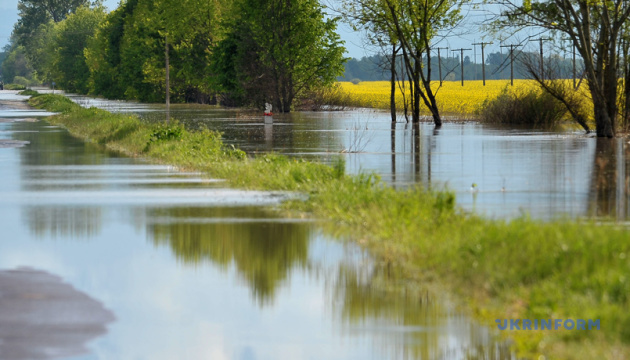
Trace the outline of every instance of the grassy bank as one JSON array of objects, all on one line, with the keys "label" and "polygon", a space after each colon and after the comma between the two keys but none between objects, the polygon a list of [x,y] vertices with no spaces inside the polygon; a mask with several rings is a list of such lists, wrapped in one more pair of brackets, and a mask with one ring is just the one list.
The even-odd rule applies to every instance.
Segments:
[{"label": "grassy bank", "polygon": [[72,134],[133,156],[141,156],[182,167],[206,172],[213,177],[226,179],[232,186],[274,190],[297,190],[309,195],[308,201],[295,201],[286,205],[290,210],[308,212],[319,218],[330,219],[336,228],[369,247],[375,256],[397,267],[410,278],[421,279],[436,277],[469,302],[482,322],[496,329],[495,319],[600,319],[601,330],[581,331],[504,331],[505,336],[514,337],[516,350],[524,357],[535,358],[542,354],[548,358],[589,359],[627,358],[630,350],[630,315],[627,311],[630,301],[630,250],[629,231],[611,226],[597,226],[591,223],[566,221],[540,222],[525,217],[510,221],[492,220],[462,212],[456,206],[453,194],[446,192],[430,192],[418,187],[405,190],[394,190],[369,175],[351,176],[344,174],[342,162],[329,166],[271,155],[249,158],[241,151],[223,144],[218,133],[209,131],[191,133],[176,123],[164,125],[145,124],[135,117],[93,109],[85,109],[58,95],[35,96],[29,101],[34,106],[63,113],[48,120],[52,123],[65,126]]}]

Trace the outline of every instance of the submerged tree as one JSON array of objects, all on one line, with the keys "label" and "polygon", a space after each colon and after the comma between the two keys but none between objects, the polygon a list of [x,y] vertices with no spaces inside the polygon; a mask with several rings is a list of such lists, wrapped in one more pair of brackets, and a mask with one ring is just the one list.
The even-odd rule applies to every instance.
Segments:
[{"label": "submerged tree", "polygon": [[508,26],[518,29],[533,26],[556,33],[559,33],[570,39],[583,60],[585,74],[592,100],[597,137],[611,137],[615,135],[618,110],[618,91],[619,61],[618,47],[623,34],[624,26],[630,15],[630,2],[623,0],[547,0],[531,1],[495,0],[495,2],[503,5],[507,9],[495,24],[500,28]]},{"label": "submerged tree", "polygon": [[[362,27],[371,32],[372,36],[390,39],[389,44],[399,42],[406,74],[411,84],[411,105],[413,122],[418,124],[420,117],[421,102],[431,112],[434,122],[437,127],[441,126],[442,122],[436,98],[437,90],[431,87],[431,67],[430,44],[435,41],[441,31],[453,28],[461,19],[461,7],[466,0],[358,0],[344,2],[344,12],[349,20],[357,26]],[[426,55],[426,60],[423,65],[423,59]]]}]

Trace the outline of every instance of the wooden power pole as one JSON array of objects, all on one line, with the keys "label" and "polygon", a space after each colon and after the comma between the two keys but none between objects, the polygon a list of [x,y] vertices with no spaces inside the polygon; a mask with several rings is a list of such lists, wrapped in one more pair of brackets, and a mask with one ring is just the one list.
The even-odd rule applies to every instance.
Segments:
[{"label": "wooden power pole", "polygon": [[450,50],[453,52],[459,51],[460,53],[460,58],[461,76],[461,85],[464,86],[464,59],[463,55],[464,51],[468,51],[473,49],[469,49],[461,48],[459,49]]},{"label": "wooden power pole", "polygon": [[483,86],[487,85],[486,84],[485,71],[485,56],[484,49],[485,45],[488,45],[493,43],[483,42],[479,42],[481,43],[473,43],[472,45],[474,46],[479,45],[481,46],[482,64],[482,72]]},{"label": "wooden power pole", "polygon": [[511,78],[511,84],[513,87],[514,77],[514,71],[513,67],[514,57],[513,53],[514,47],[517,45],[512,44],[510,45],[502,45],[499,47],[504,48],[510,47],[510,60]]},{"label": "wooden power pole", "polygon": [[440,51],[441,49],[445,49],[448,50],[448,47],[444,48],[445,47],[441,48],[439,47],[437,49],[438,57],[439,79],[440,77],[440,86],[442,86],[443,81],[441,65],[441,58]]}]

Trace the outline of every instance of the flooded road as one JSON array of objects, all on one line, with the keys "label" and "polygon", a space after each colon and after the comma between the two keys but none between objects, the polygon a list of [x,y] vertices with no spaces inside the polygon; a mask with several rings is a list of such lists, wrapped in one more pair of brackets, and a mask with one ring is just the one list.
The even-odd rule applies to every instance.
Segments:
[{"label": "flooded road", "polygon": [[[345,157],[348,172],[373,171],[395,187],[418,183],[440,189],[446,188],[455,192],[459,206],[498,218],[510,218],[527,213],[536,218],[545,219],[564,217],[611,217],[621,220],[630,220],[630,145],[628,137],[610,140],[597,139],[580,131],[559,132],[525,129],[509,129],[475,123],[446,123],[436,132],[431,123],[423,123],[416,129],[405,123],[392,124],[388,114],[380,111],[360,110],[333,112],[302,112],[274,115],[273,124],[265,124],[260,113],[220,109],[205,106],[180,104],[171,107],[168,118],[180,120],[190,128],[205,127],[223,132],[225,141],[250,153],[275,152],[327,162],[339,156]],[[72,95],[75,101],[85,106],[96,106],[110,111],[134,113],[149,121],[165,121],[167,115],[163,105],[103,100]]]},{"label": "flooded road", "polygon": [[[433,296],[433,292],[419,286],[404,293],[386,290],[397,281],[388,272],[357,247],[331,238],[313,221],[280,217],[273,207],[291,194],[241,191],[225,188],[223,183],[194,173],[182,173],[170,167],[150,164],[138,159],[125,158],[69,136],[65,130],[32,117],[46,114],[23,114],[0,101],[0,141],[22,145],[0,147],[0,224],[3,234],[0,241],[0,270],[12,270],[25,266],[52,274],[101,304],[115,319],[104,334],[77,347],[86,350],[71,359],[482,359],[511,359],[505,344],[496,341],[491,332],[451,306],[448,299]],[[14,97],[10,92],[0,92],[0,99]],[[3,338],[0,351],[13,343]]]}]

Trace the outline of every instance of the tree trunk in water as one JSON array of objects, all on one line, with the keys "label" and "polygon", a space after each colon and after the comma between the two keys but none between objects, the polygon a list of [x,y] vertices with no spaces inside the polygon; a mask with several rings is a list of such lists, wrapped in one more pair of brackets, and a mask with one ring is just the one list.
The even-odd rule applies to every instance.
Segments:
[{"label": "tree trunk in water", "polygon": [[414,59],[415,61],[413,75],[413,83],[414,89],[412,103],[413,101],[412,112],[413,110],[412,117],[412,121],[414,124],[419,123],[420,116],[419,112],[420,106],[420,81],[421,61],[420,63],[421,56],[419,56]]},{"label": "tree trunk in water", "polygon": [[425,90],[427,99],[429,104],[427,104],[432,114],[433,119],[435,127],[439,129],[442,125],[442,122],[437,103],[435,96],[431,88],[431,59],[430,48],[427,47],[426,52],[427,50],[427,70],[426,79],[423,83]]},{"label": "tree trunk in water", "polygon": [[390,106],[391,118],[392,122],[396,122],[396,102],[395,98],[396,88],[396,55],[397,53],[396,44],[392,44],[392,55],[390,68],[391,72],[391,80]]},{"label": "tree trunk in water", "polygon": [[596,124],[596,131],[597,137],[606,137],[610,138],[614,137],[614,130],[613,125],[614,121],[611,118],[608,112],[608,105],[606,100],[599,99],[593,94],[594,115]]},{"label": "tree trunk in water", "polygon": [[604,109],[600,109],[596,108],[595,111],[596,129],[596,133],[598,137],[606,137],[610,138],[614,137],[614,133],[612,129],[612,122],[606,110]]},{"label": "tree trunk in water", "polygon": [[616,215],[617,204],[626,196],[619,196],[618,188],[621,186],[623,188],[625,184],[619,184],[617,175],[621,169],[617,169],[617,140],[598,138],[596,144],[595,158],[593,160],[593,168],[591,184],[591,189],[589,197],[589,212],[594,216],[607,216]]}]

